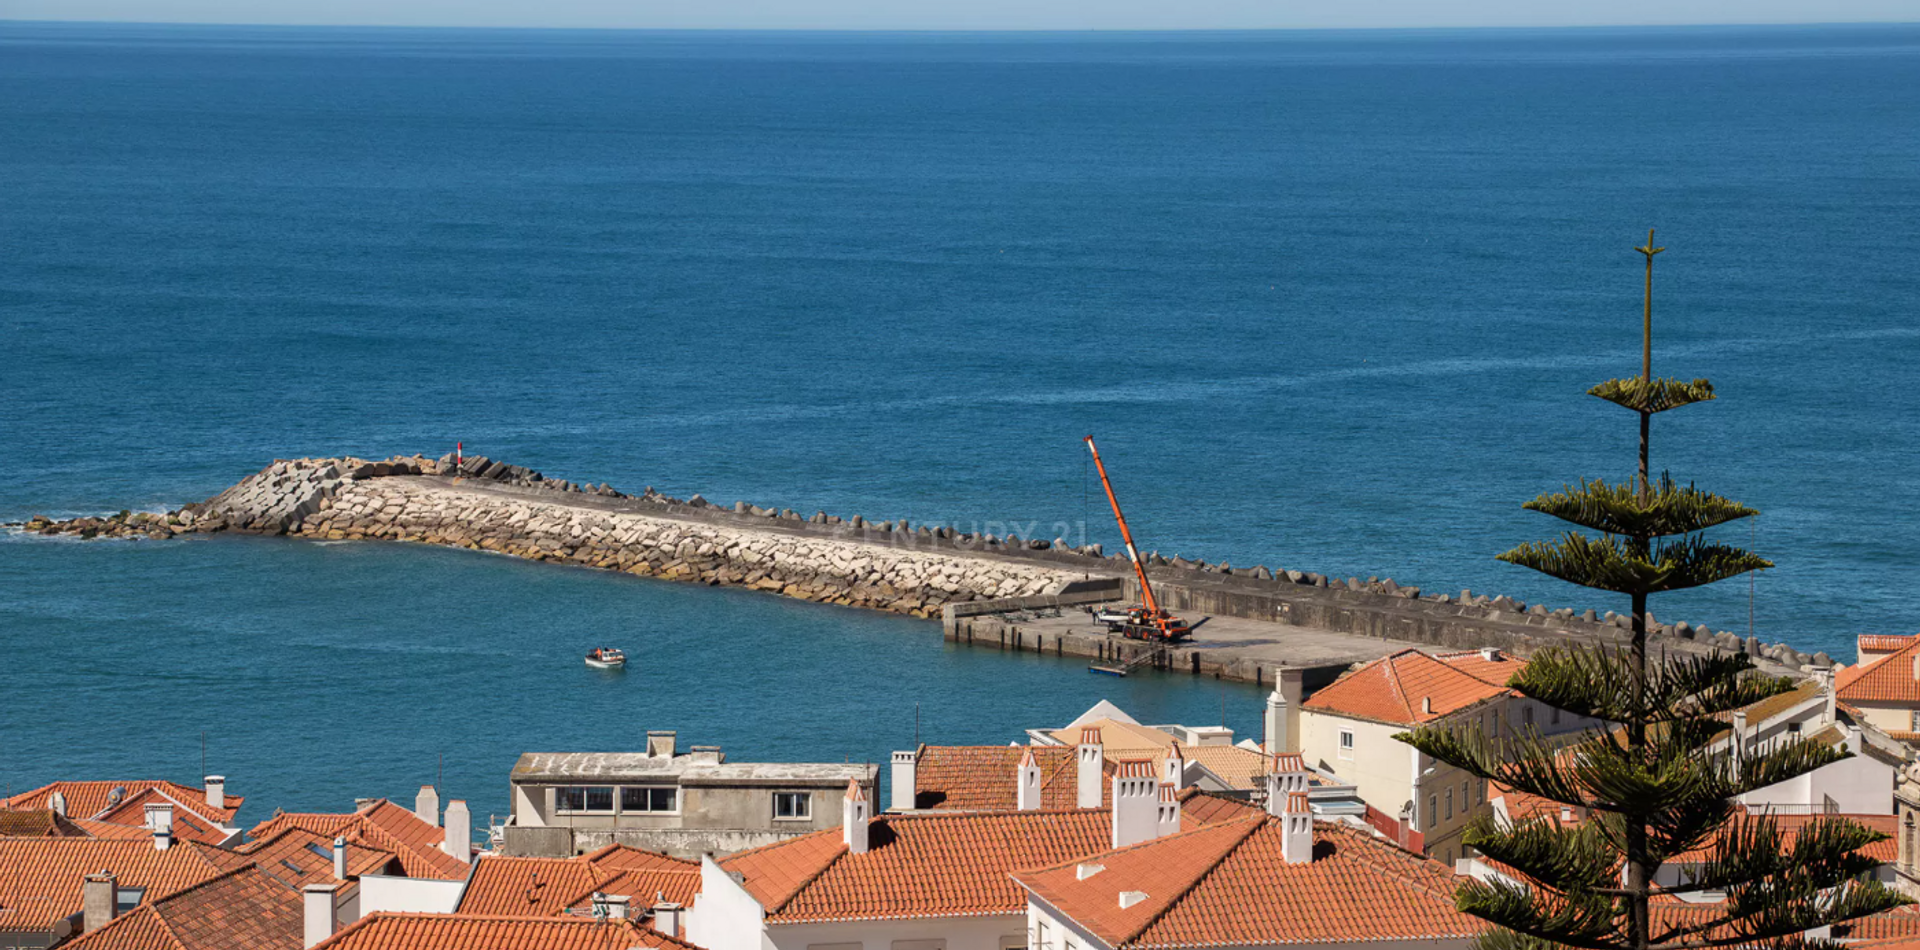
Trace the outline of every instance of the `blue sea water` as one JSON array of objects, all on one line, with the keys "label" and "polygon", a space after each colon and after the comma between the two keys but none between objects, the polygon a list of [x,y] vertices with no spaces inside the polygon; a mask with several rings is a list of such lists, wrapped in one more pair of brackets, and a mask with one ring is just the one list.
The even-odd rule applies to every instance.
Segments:
[{"label": "blue sea water", "polygon": [[[1634,461],[1633,418],[1581,392],[1638,367],[1641,258],[1630,249],[1658,226],[1656,371],[1714,378],[1722,399],[1657,419],[1654,464],[1765,511],[1732,532],[1778,562],[1751,590],[1756,633],[1849,658],[1852,633],[1913,631],[1920,557],[1920,26],[1186,34],[801,34],[218,28],[0,23],[0,521],[201,500],[274,457],[468,450],[619,488],[1114,543],[1079,437],[1096,433],[1145,548],[1610,610],[1623,605],[1495,562],[1495,553],[1557,529],[1518,503],[1581,476],[1624,477]],[[262,808],[331,808],[435,779],[483,813],[504,809],[506,769],[521,750],[636,747],[650,727],[725,746],[735,758],[882,760],[915,734],[940,742],[1005,742],[1110,696],[1145,719],[1258,725],[1257,691],[1174,677],[1091,678],[1075,663],[946,648],[930,623],[426,548],[222,537],[171,544],[0,537],[0,781],[18,790],[58,776],[195,776],[201,754]],[[1656,614],[1745,631],[1750,588],[1738,582],[1655,600]],[[588,675],[577,656],[602,640],[626,644],[640,665],[622,677]]]}]

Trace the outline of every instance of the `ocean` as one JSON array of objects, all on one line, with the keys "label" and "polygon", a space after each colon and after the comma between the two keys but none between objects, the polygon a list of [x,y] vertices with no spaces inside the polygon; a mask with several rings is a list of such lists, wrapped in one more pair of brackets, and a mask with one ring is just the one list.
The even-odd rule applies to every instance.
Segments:
[{"label": "ocean", "polygon": [[[469,451],[616,488],[1109,544],[1118,541],[1079,439],[1096,434],[1143,549],[1607,610],[1624,604],[1495,562],[1495,553],[1560,530],[1519,503],[1582,477],[1624,478],[1634,467],[1634,417],[1582,394],[1595,381],[1638,372],[1643,240],[1656,227],[1655,371],[1714,380],[1721,399],[1656,419],[1653,465],[1765,512],[1723,532],[1777,561],[1764,575],[1654,600],[1654,612],[1851,658],[1854,633],[1914,631],[1920,546],[1920,26],[1098,34],[817,34],[189,27],[0,23],[0,520],[172,507],[206,497],[278,456]],[[335,809],[437,780],[481,815],[505,810],[507,769],[519,752],[638,748],[650,728],[753,759],[876,761],[915,742],[1008,742],[1110,697],[1145,721],[1220,722],[1257,735],[1260,691],[1181,677],[1095,678],[1078,663],[947,647],[931,623],[423,547],[245,538],[86,543],[9,535],[0,542],[0,783],[19,791],[58,777],[172,777],[224,772],[256,821],[275,809]],[[605,641],[637,656],[625,676],[589,674],[578,656]]]}]

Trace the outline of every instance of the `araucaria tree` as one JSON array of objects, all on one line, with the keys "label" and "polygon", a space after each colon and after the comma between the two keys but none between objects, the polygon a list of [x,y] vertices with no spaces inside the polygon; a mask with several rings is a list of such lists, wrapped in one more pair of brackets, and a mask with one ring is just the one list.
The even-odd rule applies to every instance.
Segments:
[{"label": "araucaria tree", "polygon": [[[1792,688],[1791,680],[1759,674],[1747,656],[1688,650],[1648,652],[1648,596],[1696,587],[1773,566],[1752,552],[1705,539],[1702,532],[1758,513],[1744,505],[1649,472],[1649,429],[1653,415],[1715,398],[1709,381],[1653,377],[1651,356],[1653,235],[1644,248],[1647,276],[1642,373],[1603,382],[1588,392],[1638,415],[1640,431],[1638,474],[1621,482],[1585,481],[1524,505],[1599,534],[1571,531],[1553,542],[1522,544],[1499,558],[1578,585],[1628,595],[1632,633],[1627,643],[1543,649],[1508,685],[1527,698],[1605,723],[1570,742],[1547,742],[1531,731],[1494,738],[1474,728],[1427,727],[1399,737],[1428,755],[1505,786],[1579,810],[1586,820],[1562,823],[1560,814],[1544,814],[1502,826],[1484,819],[1467,832],[1466,844],[1517,872],[1524,884],[1471,880],[1457,894],[1460,910],[1493,923],[1480,945],[1488,950],[1560,946],[1606,950],[1674,950],[1691,947],[1797,947],[1824,944],[1821,928],[1908,902],[1867,875],[1876,864],[1857,850],[1885,836],[1838,817],[1820,817],[1787,836],[1770,815],[1746,813],[1735,797],[1813,771],[1852,753],[1800,739],[1755,748],[1728,733],[1727,713]],[[1656,875],[1663,864],[1695,851],[1678,875]]]}]

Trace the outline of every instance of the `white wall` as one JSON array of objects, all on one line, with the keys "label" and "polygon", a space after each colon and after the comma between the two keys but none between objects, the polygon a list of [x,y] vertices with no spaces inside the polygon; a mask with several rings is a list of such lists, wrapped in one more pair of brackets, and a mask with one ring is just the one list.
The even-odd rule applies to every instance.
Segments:
[{"label": "white wall", "polygon": [[452,881],[377,875],[364,875],[359,878],[360,915],[381,911],[451,913],[456,909],[467,884],[465,879]]},{"label": "white wall", "polygon": [[[1025,947],[1026,914],[1021,913],[1000,915],[802,924],[773,924],[767,928],[775,950],[805,950],[823,945],[856,945],[862,950],[893,950],[895,941],[944,941],[944,950],[1001,950],[1006,947]],[[915,950],[927,950],[928,945],[922,944]]]},{"label": "white wall", "polygon": [[[1300,715],[1302,752],[1308,764],[1333,772],[1341,781],[1353,784],[1362,800],[1390,818],[1398,819],[1409,800],[1415,801],[1414,829],[1425,836],[1428,853],[1448,862],[1463,856],[1458,838],[1475,814],[1486,809],[1486,782],[1461,770],[1419,754],[1416,750],[1392,737],[1409,727],[1352,719],[1306,708]],[[1498,703],[1458,717],[1463,721],[1489,724],[1492,716],[1499,714]],[[1338,741],[1342,729],[1354,732],[1354,748],[1344,756]],[[1451,813],[1448,808],[1448,792],[1452,795]]]},{"label": "white wall", "polygon": [[773,945],[764,936],[764,909],[750,894],[709,856],[702,856],[701,892],[686,915],[685,940],[707,950],[766,950]]},{"label": "white wall", "polygon": [[1853,756],[1792,779],[1741,796],[1741,802],[1751,808],[1767,805],[1786,806],[1795,811],[1820,810],[1829,796],[1835,801],[1841,814],[1894,815],[1894,789],[1897,776],[1894,767],[1867,754],[1857,752]]}]

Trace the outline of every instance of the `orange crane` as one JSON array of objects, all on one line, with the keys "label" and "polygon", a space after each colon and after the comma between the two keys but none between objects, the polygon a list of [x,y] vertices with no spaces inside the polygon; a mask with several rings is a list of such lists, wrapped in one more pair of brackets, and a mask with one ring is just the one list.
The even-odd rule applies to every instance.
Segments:
[{"label": "orange crane", "polygon": [[1191,635],[1191,626],[1159,606],[1109,478],[1092,436],[1087,436],[1085,440],[1118,523],[1127,552],[1135,571],[1145,605],[1129,608],[1126,620],[1114,623],[1109,626],[1129,638],[1173,642],[1183,640]]}]

